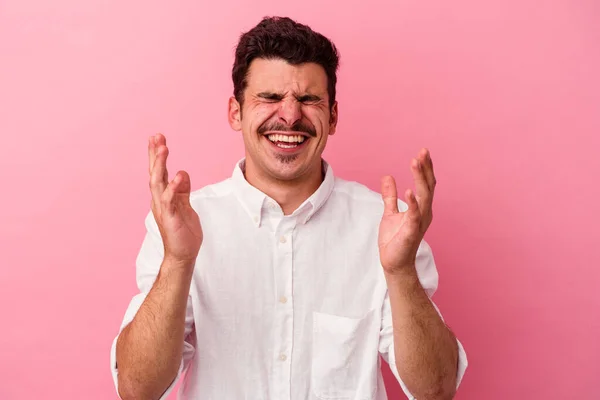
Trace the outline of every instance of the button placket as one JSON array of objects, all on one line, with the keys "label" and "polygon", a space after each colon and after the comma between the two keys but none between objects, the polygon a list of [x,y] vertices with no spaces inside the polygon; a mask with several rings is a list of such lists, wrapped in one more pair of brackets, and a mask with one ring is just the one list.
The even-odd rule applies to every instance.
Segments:
[{"label": "button placket", "polygon": [[276,377],[280,378],[275,380],[278,384],[276,390],[277,398],[289,400],[291,395],[291,367],[293,344],[293,308],[292,287],[293,261],[292,236],[295,226],[295,219],[287,217],[283,217],[278,223],[274,233],[273,239],[275,243],[276,271],[277,280],[276,284],[278,297],[276,298],[277,304],[277,328],[279,333],[278,337],[279,343],[273,348],[277,362],[275,366]]}]

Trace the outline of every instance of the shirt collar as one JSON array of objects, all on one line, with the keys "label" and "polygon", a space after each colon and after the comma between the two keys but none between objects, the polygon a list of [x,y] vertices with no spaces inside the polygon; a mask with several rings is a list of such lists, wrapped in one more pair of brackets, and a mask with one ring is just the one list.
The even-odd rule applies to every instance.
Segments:
[{"label": "shirt collar", "polygon": [[[245,157],[236,163],[231,180],[233,185],[233,189],[238,199],[245,210],[256,226],[260,226],[262,215],[262,211],[265,201],[269,199],[267,195],[248,183],[244,176],[245,166]],[[322,163],[324,174],[324,179],[318,189],[295,210],[291,215],[302,215],[300,219],[305,224],[326,202],[333,190],[334,184],[334,175],[331,167],[324,159]]]}]

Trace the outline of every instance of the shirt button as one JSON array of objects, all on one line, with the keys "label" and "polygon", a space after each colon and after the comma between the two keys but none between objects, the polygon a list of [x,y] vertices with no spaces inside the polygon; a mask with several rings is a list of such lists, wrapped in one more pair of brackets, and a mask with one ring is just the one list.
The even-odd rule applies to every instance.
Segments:
[{"label": "shirt button", "polygon": [[285,236],[281,236],[279,240],[280,240],[281,243],[286,243],[287,240]]},{"label": "shirt button", "polygon": [[253,220],[254,220],[255,223],[258,223],[259,219],[258,216],[254,216]]},{"label": "shirt button", "polygon": [[277,208],[277,205],[273,202],[269,202],[268,205],[269,208],[273,210]]},{"label": "shirt button", "polygon": [[287,302],[287,298],[284,296],[282,296],[279,301],[282,303],[286,303]]},{"label": "shirt button", "polygon": [[284,354],[281,354],[279,357],[279,358],[281,361],[285,361],[287,358],[288,357]]}]

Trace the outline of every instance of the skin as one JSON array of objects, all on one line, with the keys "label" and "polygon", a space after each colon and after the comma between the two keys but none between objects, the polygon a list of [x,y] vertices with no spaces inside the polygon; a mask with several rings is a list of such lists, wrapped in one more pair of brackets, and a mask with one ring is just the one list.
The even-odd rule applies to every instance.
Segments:
[{"label": "skin", "polygon": [[441,319],[420,283],[416,271],[416,257],[419,245],[432,221],[432,205],[436,183],[431,156],[427,149],[422,149],[417,158],[411,160],[411,169],[416,189],[416,194],[410,189],[405,190],[405,201],[408,205],[408,209],[405,213],[398,210],[398,200],[396,184],[394,178],[390,176],[383,177],[381,190],[384,203],[384,213],[380,223],[378,239],[380,258],[387,284],[391,307],[394,339],[395,363],[399,373],[410,392],[418,399],[432,400],[453,398],[455,393],[458,361],[458,352],[456,338]]},{"label": "skin", "polygon": [[[245,176],[248,182],[278,202],[286,215],[291,213],[307,198],[316,191],[322,181],[321,155],[326,146],[328,137],[335,134],[338,116],[336,101],[330,109],[327,88],[327,77],[323,68],[316,64],[311,63],[293,66],[282,60],[272,60],[256,59],[251,64],[248,75],[248,85],[245,90],[243,105],[232,97],[229,101],[229,122],[233,130],[241,131],[245,145],[246,161]],[[275,150],[264,134],[258,132],[260,127],[281,125],[281,129],[292,130],[298,123],[312,131],[303,151],[294,157],[285,157],[285,153]]]},{"label": "skin", "polygon": [[[338,103],[330,105],[327,90],[327,77],[323,68],[316,64],[291,65],[282,60],[256,59],[250,65],[243,103],[230,97],[228,117],[231,128],[242,133],[245,146],[247,181],[279,203],[285,214],[290,214],[319,187],[323,179],[321,157],[329,136],[335,134],[338,117]],[[189,203],[191,183],[188,173],[180,170],[169,183],[166,165],[168,150],[165,137],[159,133],[149,139],[148,150],[152,211],[157,222],[164,245],[165,256],[155,283],[132,322],[122,332],[117,343],[117,362],[119,369],[119,392],[123,399],[158,399],[176,376],[182,354],[186,303],[194,267],[194,262],[202,243],[202,229],[198,216]],[[405,212],[398,212],[396,184],[392,176],[382,178],[382,193],[385,209],[380,226],[378,240],[381,262],[387,282],[392,312],[396,364],[401,377],[414,396],[424,400],[450,399],[454,396],[457,367],[457,345],[453,335],[443,322],[419,283],[415,266],[418,247],[432,220],[432,208],[435,180],[432,161],[427,149],[410,162],[416,188],[416,196],[410,189],[404,193],[409,209]],[[275,148],[265,136],[274,130],[287,134],[299,133],[309,138],[301,150],[292,155]]]},{"label": "skin", "polygon": [[117,341],[116,352],[117,365],[119,370],[118,387],[120,397],[125,400],[136,399],[159,399],[175,378],[182,358],[184,335],[186,306],[196,257],[202,244],[203,234],[198,216],[189,203],[191,184],[189,175],[184,171],[179,171],[169,183],[166,163],[168,152],[165,136],[159,134],[149,138],[148,146],[151,201],[151,208],[162,238],[164,247],[164,258],[154,284],[131,323],[124,328]]}]

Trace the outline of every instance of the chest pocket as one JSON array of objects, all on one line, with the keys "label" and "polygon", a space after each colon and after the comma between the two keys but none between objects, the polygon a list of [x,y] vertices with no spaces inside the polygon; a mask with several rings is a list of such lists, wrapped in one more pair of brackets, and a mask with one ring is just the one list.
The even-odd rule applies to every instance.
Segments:
[{"label": "chest pocket", "polygon": [[372,310],[361,318],[351,318],[316,312],[313,312],[313,333],[311,377],[311,385],[314,395],[323,400],[371,400],[377,388],[378,366],[379,357],[378,350],[379,331],[380,323],[375,319],[376,313]]}]

